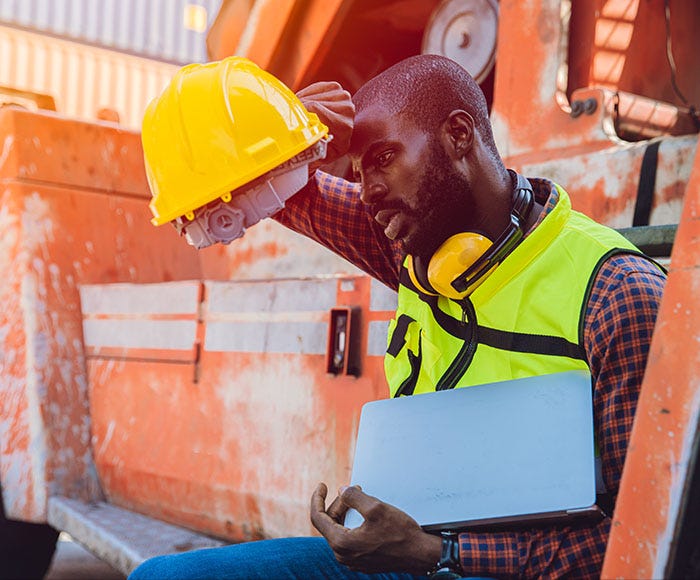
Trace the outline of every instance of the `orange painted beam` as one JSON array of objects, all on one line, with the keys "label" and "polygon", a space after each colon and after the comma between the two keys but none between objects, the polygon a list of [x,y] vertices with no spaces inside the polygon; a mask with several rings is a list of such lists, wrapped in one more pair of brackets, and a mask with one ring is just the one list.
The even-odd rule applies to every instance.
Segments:
[{"label": "orange painted beam", "polygon": [[287,28],[291,25],[290,20],[296,8],[303,4],[296,0],[260,0],[254,4],[236,49],[236,54],[248,57],[264,69],[269,69],[283,36],[287,32]]},{"label": "orange painted beam", "polygon": [[296,91],[305,84],[304,80],[309,77],[320,64],[328,52],[339,28],[352,3],[348,0],[315,0],[309,3],[308,8],[304,16],[302,27],[297,36],[297,50],[289,55],[288,62],[294,72],[293,76],[290,80],[292,86]]},{"label": "orange painted beam", "polygon": [[608,131],[605,124],[610,109],[603,92],[585,89],[578,99],[595,98],[596,106],[592,113],[572,118],[569,114],[569,104],[558,77],[561,66],[566,62],[565,43],[566,33],[561,16],[561,2],[557,0],[501,0],[499,7],[498,43],[496,57],[496,73],[492,111],[492,123],[499,148],[505,157],[513,158],[525,156],[544,158],[560,158],[562,149],[585,146],[591,151],[612,145],[610,138],[612,128]]},{"label": "orange painted beam", "polygon": [[236,54],[236,49],[246,24],[255,0],[222,0],[218,13],[206,36],[207,56],[210,61],[218,60]]},{"label": "orange painted beam", "polygon": [[602,574],[603,578],[655,578],[668,577],[683,501],[683,495],[700,413],[700,292],[700,148],[696,154],[684,201],[684,206],[672,255],[668,280],[658,317],[623,474]]},{"label": "orange painted beam", "polygon": [[[279,78],[294,90],[301,88],[303,82],[322,61],[332,43],[344,17],[352,4],[351,0],[259,0],[252,4],[247,0],[231,0],[224,3],[207,40],[210,59],[220,59],[234,54],[247,57]],[[245,25],[241,25],[241,19],[245,19]]]}]

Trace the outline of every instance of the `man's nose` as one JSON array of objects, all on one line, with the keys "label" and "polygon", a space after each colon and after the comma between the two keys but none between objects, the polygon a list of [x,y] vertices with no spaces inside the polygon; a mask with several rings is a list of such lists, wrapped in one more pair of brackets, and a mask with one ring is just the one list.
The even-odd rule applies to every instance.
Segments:
[{"label": "man's nose", "polygon": [[363,203],[368,204],[375,203],[380,200],[386,195],[388,191],[385,184],[376,180],[367,179],[362,181],[362,186],[360,198]]}]

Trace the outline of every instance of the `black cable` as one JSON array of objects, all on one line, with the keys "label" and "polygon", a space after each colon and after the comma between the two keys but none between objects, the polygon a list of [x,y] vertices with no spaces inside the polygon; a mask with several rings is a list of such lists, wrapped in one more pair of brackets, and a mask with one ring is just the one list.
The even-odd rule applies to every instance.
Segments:
[{"label": "black cable", "polygon": [[681,101],[689,108],[689,113],[697,129],[700,130],[700,118],[696,107],[688,102],[678,86],[676,77],[677,71],[672,49],[671,30],[670,0],[664,0],[665,16],[666,44],[666,54],[668,63],[670,68],[672,88]]}]

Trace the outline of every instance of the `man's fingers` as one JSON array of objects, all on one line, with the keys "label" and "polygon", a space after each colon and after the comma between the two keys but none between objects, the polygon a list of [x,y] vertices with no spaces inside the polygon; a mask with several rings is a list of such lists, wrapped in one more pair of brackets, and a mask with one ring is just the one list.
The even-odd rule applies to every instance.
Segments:
[{"label": "man's fingers", "polygon": [[324,119],[340,121],[349,126],[352,126],[354,118],[354,107],[346,103],[304,99],[302,103],[308,111],[315,113],[322,119]]},{"label": "man's fingers", "polygon": [[361,514],[365,520],[371,520],[373,515],[379,510],[383,504],[378,499],[363,492],[359,486],[349,486],[342,490],[339,497],[348,508],[353,508]]},{"label": "man's fingers", "polygon": [[348,117],[351,119],[354,117],[355,109],[350,93],[344,90],[338,83],[326,82],[316,83],[297,92],[296,95],[302,102],[307,109],[318,114],[324,112],[319,110],[322,108],[332,111],[344,117]]},{"label": "man's fingers", "polygon": [[325,509],[325,499],[327,492],[326,484],[319,484],[313,494],[311,502],[311,521],[314,526],[326,539],[336,554],[338,549],[342,552],[349,539],[348,533],[352,532],[340,524],[329,513],[333,513],[339,511],[346,511],[348,507],[341,507],[342,502],[337,498],[329,508],[327,513]]},{"label": "man's fingers", "polygon": [[340,84],[336,82],[317,82],[301,89],[296,94],[299,99],[310,98],[318,99],[322,95],[330,100],[341,100],[350,99],[350,93],[344,90]]},{"label": "man's fingers", "polygon": [[312,495],[311,500],[310,510],[313,517],[314,512],[325,512],[325,501],[327,494],[327,486],[323,483],[319,483],[315,489]]},{"label": "man's fingers", "polygon": [[348,92],[343,89],[341,85],[336,82],[318,82],[301,89],[296,94],[308,111],[317,115],[322,123],[328,126],[333,139],[329,144],[324,164],[333,162],[344,155],[349,147],[354,121],[355,107]]},{"label": "man's fingers", "polygon": [[342,523],[342,519],[349,508],[342,500],[338,495],[325,512],[334,520],[339,523]]},{"label": "man's fingers", "polygon": [[326,537],[333,532],[333,526],[337,525],[326,512],[325,503],[327,492],[327,488],[324,483],[320,483],[312,494],[311,503],[310,515],[312,523],[319,532]]}]

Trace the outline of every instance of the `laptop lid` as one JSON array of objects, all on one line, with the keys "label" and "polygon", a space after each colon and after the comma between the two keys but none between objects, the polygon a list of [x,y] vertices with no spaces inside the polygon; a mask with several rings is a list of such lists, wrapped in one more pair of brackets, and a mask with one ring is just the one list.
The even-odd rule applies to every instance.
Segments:
[{"label": "laptop lid", "polygon": [[[364,492],[405,511],[427,531],[472,528],[504,524],[555,520],[600,513],[595,504],[596,497],[591,378],[586,370],[559,373],[367,403],[363,407],[358,432],[351,484],[360,485]],[[345,525],[352,528],[362,524],[362,517],[351,509],[346,516]]]}]

